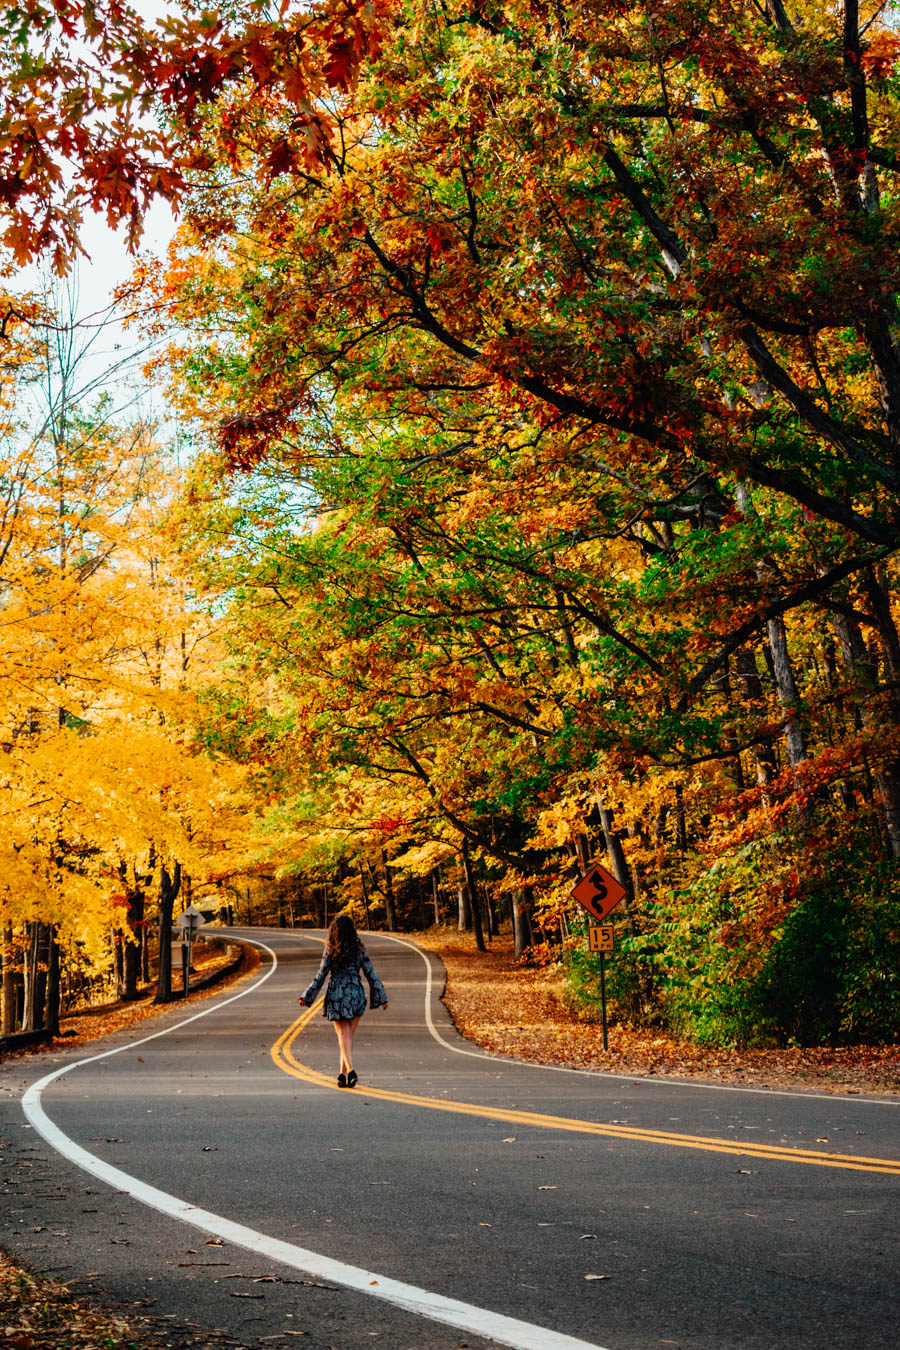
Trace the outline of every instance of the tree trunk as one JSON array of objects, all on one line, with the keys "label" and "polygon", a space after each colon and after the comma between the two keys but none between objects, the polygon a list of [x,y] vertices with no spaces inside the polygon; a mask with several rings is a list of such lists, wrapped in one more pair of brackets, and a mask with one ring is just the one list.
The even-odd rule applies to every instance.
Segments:
[{"label": "tree trunk", "polygon": [[[749,705],[752,715],[756,718],[762,719],[765,711],[765,702],[763,689],[753,651],[742,647],[736,654],[736,668],[744,700]],[[757,785],[764,787],[771,783],[777,773],[777,761],[773,747],[763,742],[754,742],[751,751],[756,769]]]},{"label": "tree trunk", "polygon": [[471,908],[469,898],[467,883],[463,880],[458,883],[458,932],[466,931],[470,930],[472,925],[471,918]]},{"label": "tree trunk", "polygon": [[385,876],[385,906],[388,931],[394,933],[397,929],[397,920],[392,876],[389,869],[384,848],[381,849],[381,858]]},{"label": "tree trunk", "polygon": [[439,889],[437,877],[437,871],[433,870],[431,874],[433,902],[434,908],[434,919],[435,925],[440,925],[440,908]]},{"label": "tree trunk", "polygon": [[[724,743],[732,752],[730,757],[722,762],[723,771],[728,775],[736,792],[743,792],[745,785],[743,767],[734,731],[729,729],[724,732]],[[709,685],[710,694],[720,696],[725,706],[726,710],[730,711],[734,701],[730,665],[730,660],[726,660],[716,675],[711,678]]]},{"label": "tree trunk", "polygon": [[790,766],[795,770],[806,758],[803,734],[798,712],[800,700],[788,649],[786,630],[782,617],[778,616],[768,621],[766,627],[772,659],[772,669],[779,700],[787,715],[784,735]]},{"label": "tree trunk", "polygon": [[365,863],[361,860],[360,867],[360,879],[363,893],[364,903],[366,914],[366,926],[367,930],[371,930],[371,920],[369,896],[365,878]]},{"label": "tree trunk", "polygon": [[[787,715],[784,735],[790,766],[795,770],[806,757],[802,729],[799,719],[799,694],[794,676],[789,654],[785,624],[781,615],[767,621],[766,627],[768,640],[766,651],[779,700]],[[745,485],[738,482],[736,489],[737,502],[740,510],[747,515],[752,514],[752,506]],[[756,567],[757,575],[762,582],[767,579],[767,567],[761,560]],[[802,807],[799,813],[803,821],[808,820],[808,812]]]},{"label": "tree trunk", "polygon": [[38,988],[39,932],[40,925],[36,922],[29,922],[26,927],[29,939],[24,968],[24,1000],[22,1020],[22,1031],[28,1032],[40,1029],[42,1022],[42,1007],[39,1014],[37,998]]},{"label": "tree trunk", "polygon": [[36,973],[34,998],[35,1006],[35,1027],[46,1031],[46,1012],[50,935],[50,927],[40,922],[37,926],[38,932],[38,960]]},{"label": "tree trunk", "polygon": [[[683,787],[680,781],[675,784],[675,814],[676,836],[678,849],[682,856],[686,855],[688,847],[688,841],[686,817],[684,803]],[[603,834],[606,838],[606,830]],[[609,849],[609,843],[606,848]]]},{"label": "tree trunk", "polygon": [[491,937],[498,937],[500,932],[500,925],[496,897],[485,887],[484,889],[486,913],[488,918],[489,929]]},{"label": "tree trunk", "polygon": [[622,902],[625,909],[635,896],[633,882],[618,832],[616,831],[610,810],[606,806],[598,791],[595,796],[607,851],[610,861],[612,873],[626,891],[626,899]]},{"label": "tree trunk", "polygon": [[471,862],[468,837],[463,836],[462,853],[465,876],[471,911],[477,949],[482,952],[486,952],[481,915],[476,885]]},{"label": "tree trunk", "polygon": [[150,946],[149,937],[150,931],[149,924],[145,916],[141,925],[140,932],[140,958],[141,980],[144,985],[149,984]]},{"label": "tree trunk", "polygon": [[13,926],[11,922],[4,925],[3,934],[2,1003],[0,1007],[0,1035],[11,1035],[16,1029],[16,998],[17,950],[14,944]]},{"label": "tree trunk", "polygon": [[[881,646],[886,680],[892,689],[889,705],[894,723],[900,723],[900,635],[894,622],[886,582],[872,567],[864,572],[864,581],[876,620]],[[876,786],[881,796],[885,823],[894,857],[900,856],[900,759],[896,755],[888,758],[876,779]]]},{"label": "tree trunk", "polygon": [[46,1029],[51,1036],[58,1038],[60,1031],[61,979],[60,950],[55,929],[51,926],[48,930],[49,943],[47,968]]},{"label": "tree trunk", "polygon": [[529,892],[524,888],[515,891],[512,898],[513,925],[514,935],[514,956],[517,960],[522,958],[527,948],[533,945],[533,933],[531,921]]},{"label": "tree trunk", "polygon": [[123,935],[122,960],[122,999],[131,1001],[138,998],[138,983],[141,971],[141,947],[140,934],[144,916],[145,904],[145,895],[140,887],[128,888],[126,893],[128,905],[127,920],[128,932]]},{"label": "tree trunk", "polygon": [[[869,697],[877,681],[877,667],[865,643],[857,621],[841,612],[834,612],[833,621],[844,662],[854,682],[863,686],[860,715],[863,726],[867,729],[878,731],[878,717],[869,704]],[[872,776],[892,857],[900,857],[900,767],[896,755],[890,755],[875,769]],[[886,675],[891,682],[895,679],[893,649],[896,633],[888,607],[887,619],[889,626],[881,639]],[[891,709],[896,719],[896,695],[891,701]],[[870,598],[874,599],[870,588]]]},{"label": "tree trunk", "polygon": [[113,965],[116,984],[116,1000],[122,999],[124,990],[123,952],[124,940],[122,933],[118,930],[114,930],[111,935]]},{"label": "tree trunk", "polygon": [[167,1003],[173,1000],[171,951],[172,943],[171,933],[174,903],[181,886],[181,863],[176,861],[171,878],[164,864],[160,864],[159,895],[159,952],[157,992],[154,1001],[157,1005]]}]

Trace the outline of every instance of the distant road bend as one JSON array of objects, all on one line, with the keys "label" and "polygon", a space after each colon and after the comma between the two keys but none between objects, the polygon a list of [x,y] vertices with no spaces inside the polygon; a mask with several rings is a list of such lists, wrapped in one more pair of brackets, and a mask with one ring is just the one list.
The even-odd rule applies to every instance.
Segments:
[{"label": "distant road bend", "polygon": [[[152,1299],[154,1314],[230,1331],[248,1344],[304,1334],[306,1345],[348,1350],[376,1343],[441,1350],[497,1344],[528,1350],[640,1350],[661,1344],[707,1350],[811,1346],[867,1350],[896,1345],[896,1229],[899,1098],[846,1097],[589,1073],[522,1064],[486,1055],[456,1034],[438,997],[443,979],[433,958],[402,939],[372,933],[365,940],[390,996],[388,1012],[367,1013],[356,1040],[357,1089],[336,1088],[336,1039],[317,1008],[299,1011],[295,1000],[319,963],[323,933],[272,929],[234,931],[260,947],[268,962],[260,978],[185,1019],[174,1011],[153,1034],[63,1064],[27,1086],[21,1101],[28,1122],[50,1146],[29,1164],[41,1168],[26,1218],[6,1222],[3,1241],[30,1264],[90,1282],[101,1272],[108,1297],[134,1303]],[[42,1203],[62,1242],[40,1218]]]}]

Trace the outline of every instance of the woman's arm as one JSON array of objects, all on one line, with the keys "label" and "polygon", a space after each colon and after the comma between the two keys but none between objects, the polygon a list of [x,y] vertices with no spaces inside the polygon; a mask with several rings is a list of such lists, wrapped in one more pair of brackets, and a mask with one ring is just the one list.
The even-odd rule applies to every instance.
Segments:
[{"label": "woman's arm", "polygon": [[384,986],[376,974],[370,958],[365,948],[360,947],[360,968],[368,980],[370,988],[370,1005],[372,1009],[379,1007],[388,1007],[388,998]]},{"label": "woman's arm", "polygon": [[316,975],[308,987],[298,999],[299,1005],[309,1006],[313,1003],[330,969],[330,957],[327,951],[323,954],[321,963]]}]

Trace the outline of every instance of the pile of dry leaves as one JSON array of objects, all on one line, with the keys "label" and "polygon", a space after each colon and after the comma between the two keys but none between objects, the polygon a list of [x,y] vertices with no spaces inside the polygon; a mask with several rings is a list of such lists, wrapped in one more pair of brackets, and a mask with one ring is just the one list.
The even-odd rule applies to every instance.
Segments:
[{"label": "pile of dry leaves", "polygon": [[192,1324],[137,1315],[126,1316],[102,1310],[96,1305],[74,1295],[67,1286],[49,1278],[32,1275],[16,1265],[0,1252],[0,1345],[5,1350],[114,1350],[248,1350],[243,1342],[218,1331],[203,1331]]},{"label": "pile of dry leaves", "polygon": [[49,1279],[35,1277],[15,1265],[0,1252],[0,1343],[9,1350],[79,1350],[98,1350],[112,1346],[124,1348],[161,1344],[150,1329],[137,1321],[128,1320],[102,1312],[73,1297],[67,1287]]},{"label": "pile of dry leaves", "polygon": [[440,955],[447,969],[447,985],[444,1001],[459,1031],[486,1049],[536,1062],[628,1074],[711,1078],[728,1082],[852,1093],[884,1093],[900,1091],[900,1048],[894,1046],[821,1047],[739,1051],[695,1046],[658,1031],[637,1031],[616,1023],[609,1028],[609,1051],[603,1051],[601,1026],[582,1020],[563,1003],[564,981],[554,968],[527,968],[514,963],[511,939],[495,938],[488,954],[478,953],[471,934],[432,930],[415,936],[416,942]]}]

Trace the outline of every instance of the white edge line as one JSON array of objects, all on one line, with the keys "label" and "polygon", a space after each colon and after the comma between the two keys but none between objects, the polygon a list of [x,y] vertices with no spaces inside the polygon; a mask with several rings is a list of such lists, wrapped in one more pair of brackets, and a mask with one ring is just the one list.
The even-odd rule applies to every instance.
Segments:
[{"label": "white edge line", "polygon": [[[100,1181],[171,1218],[308,1275],[378,1299],[426,1319],[453,1326],[515,1350],[605,1350],[601,1346],[484,1309],[352,1266],[269,1236],[194,1205],[158,1189],[107,1163],[78,1145],[46,1116],[40,1095],[51,1083],[72,1070],[136,1047],[180,1029],[258,989],[278,968],[276,951],[261,941],[243,938],[268,953],[273,964],[263,977],[245,990],[174,1025],[117,1048],[70,1063],[33,1083],[22,1096],[22,1108],[30,1124],[58,1153]],[[428,962],[427,1018],[433,1031],[430,1013],[431,970]]]},{"label": "white edge line", "polygon": [[833,1103],[900,1106],[900,1098],[872,1097],[841,1093],[804,1092],[737,1084],[720,1084],[659,1075],[624,1074],[605,1070],[583,1069],[519,1059],[496,1052],[468,1049],[454,1045],[443,1037],[435,1025],[431,1013],[432,989],[433,982],[430,953],[413,942],[384,933],[372,933],[375,937],[387,939],[416,951],[425,962],[427,971],[426,988],[426,1023],[431,1034],[441,1045],[457,1054],[508,1064],[512,1067],[521,1067],[573,1074],[600,1080],[614,1079],[626,1082],[682,1088],[761,1095],[767,1097],[787,1097],[805,1100],[819,1100]]}]

